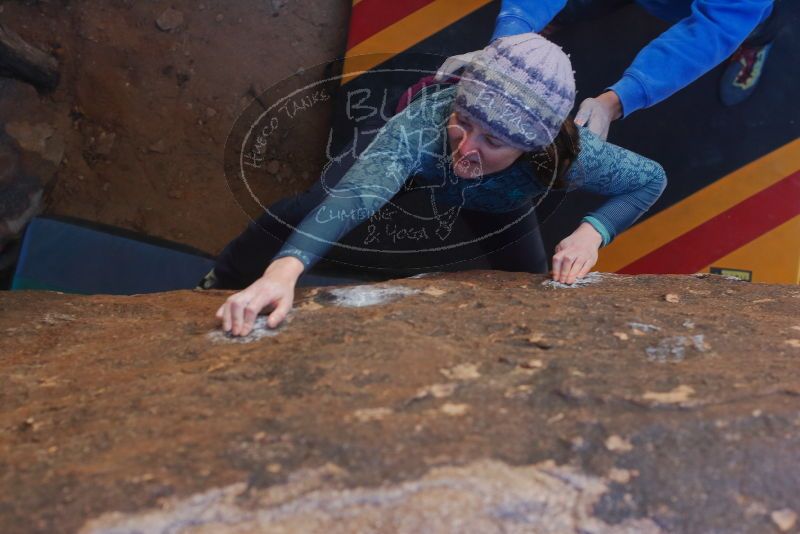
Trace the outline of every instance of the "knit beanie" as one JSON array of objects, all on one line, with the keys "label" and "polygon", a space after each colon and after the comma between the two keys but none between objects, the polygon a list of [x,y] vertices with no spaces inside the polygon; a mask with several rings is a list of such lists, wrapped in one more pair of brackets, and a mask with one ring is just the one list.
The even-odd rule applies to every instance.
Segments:
[{"label": "knit beanie", "polygon": [[575,82],[570,60],[560,47],[535,33],[525,33],[496,39],[484,49],[466,66],[459,82],[454,107],[455,111],[478,124],[505,143],[525,151],[536,151],[552,143],[573,106],[575,98]]}]

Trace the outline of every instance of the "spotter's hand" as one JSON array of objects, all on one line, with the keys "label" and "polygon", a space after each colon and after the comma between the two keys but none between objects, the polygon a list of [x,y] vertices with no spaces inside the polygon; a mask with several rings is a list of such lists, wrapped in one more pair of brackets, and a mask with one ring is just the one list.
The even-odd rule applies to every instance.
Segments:
[{"label": "spotter's hand", "polygon": [[460,69],[471,62],[472,60],[480,51],[475,51],[449,57],[448,57],[438,70],[435,76],[435,81],[440,82],[444,81],[451,77]]},{"label": "spotter's hand", "polygon": [[595,98],[586,98],[580,105],[574,121],[577,126],[585,126],[592,132],[605,141],[609,131],[610,123],[622,116],[622,108],[620,100],[616,93],[612,91],[608,91]]}]

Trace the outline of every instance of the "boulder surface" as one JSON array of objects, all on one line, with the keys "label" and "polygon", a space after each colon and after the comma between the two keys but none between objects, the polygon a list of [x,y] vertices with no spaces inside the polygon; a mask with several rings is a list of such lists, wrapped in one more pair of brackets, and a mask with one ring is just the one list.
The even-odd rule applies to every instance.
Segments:
[{"label": "boulder surface", "polygon": [[395,280],[378,285],[300,290],[288,323],[274,331],[261,325],[246,339],[223,335],[213,315],[229,292],[179,292],[131,296],[80,296],[43,292],[6,292],[0,303],[0,532],[179,533],[288,532],[535,532],[539,533],[674,532],[786,532],[796,530],[800,511],[800,287],[752,284],[714,276],[625,276],[595,273],[583,284],[567,288],[528,274],[475,271]]}]

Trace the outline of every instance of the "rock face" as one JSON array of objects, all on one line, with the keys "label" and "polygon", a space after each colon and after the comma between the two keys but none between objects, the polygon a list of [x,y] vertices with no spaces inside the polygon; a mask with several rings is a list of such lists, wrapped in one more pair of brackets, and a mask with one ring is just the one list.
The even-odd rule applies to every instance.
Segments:
[{"label": "rock face", "polygon": [[249,338],[232,340],[218,332],[213,314],[227,292],[182,292],[130,297],[87,297],[25,292],[5,294],[0,303],[0,531],[7,532],[492,532],[790,532],[800,511],[800,287],[749,284],[718,277],[594,275],[592,283],[566,289],[531,275],[475,272],[398,280],[374,286],[300,291],[289,323],[273,332],[262,326]]},{"label": "rock face", "polygon": [[[28,174],[38,178],[44,193],[41,203],[48,214],[76,217],[170,239],[216,254],[250,222],[232,197],[222,169],[222,150],[238,115],[265,91],[303,68],[310,69],[344,55],[350,2],[238,0],[234,2],[179,0],[160,2],[86,0],[63,2],[0,2],[1,23],[25,40],[57,58],[62,79],[53,93],[40,96],[30,84],[0,77],[0,144],[25,144],[24,156],[41,159],[42,171]],[[290,167],[268,180],[260,191],[268,204],[311,186],[324,163],[332,101],[318,104],[315,114],[307,117],[309,135],[287,139],[282,162]],[[0,203],[21,197],[18,189],[6,194],[0,177]],[[14,225],[28,218],[13,217]],[[180,189],[183,195],[169,194]],[[32,206],[35,199],[24,198]]]},{"label": "rock face", "polygon": [[8,241],[18,238],[28,221],[41,211],[43,194],[46,186],[51,180],[63,155],[63,142],[60,137],[50,125],[44,123],[33,125],[23,122],[5,124],[5,132],[0,132],[0,258]]}]

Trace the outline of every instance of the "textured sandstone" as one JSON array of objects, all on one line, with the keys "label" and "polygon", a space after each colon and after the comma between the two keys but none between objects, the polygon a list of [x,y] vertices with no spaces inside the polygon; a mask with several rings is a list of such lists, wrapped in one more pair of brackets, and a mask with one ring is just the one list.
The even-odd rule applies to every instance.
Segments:
[{"label": "textured sandstone", "polygon": [[226,292],[182,292],[130,297],[82,297],[48,293],[6,293],[0,300],[0,527],[2,532],[508,532],[764,532],[794,529],[800,501],[800,347],[790,342],[800,337],[800,287],[741,283],[720,277],[595,275],[593,283],[567,289],[524,274],[473,272],[400,280],[359,288],[300,291],[290,321],[276,332],[261,326],[251,338],[232,340],[217,331],[213,315]]}]

